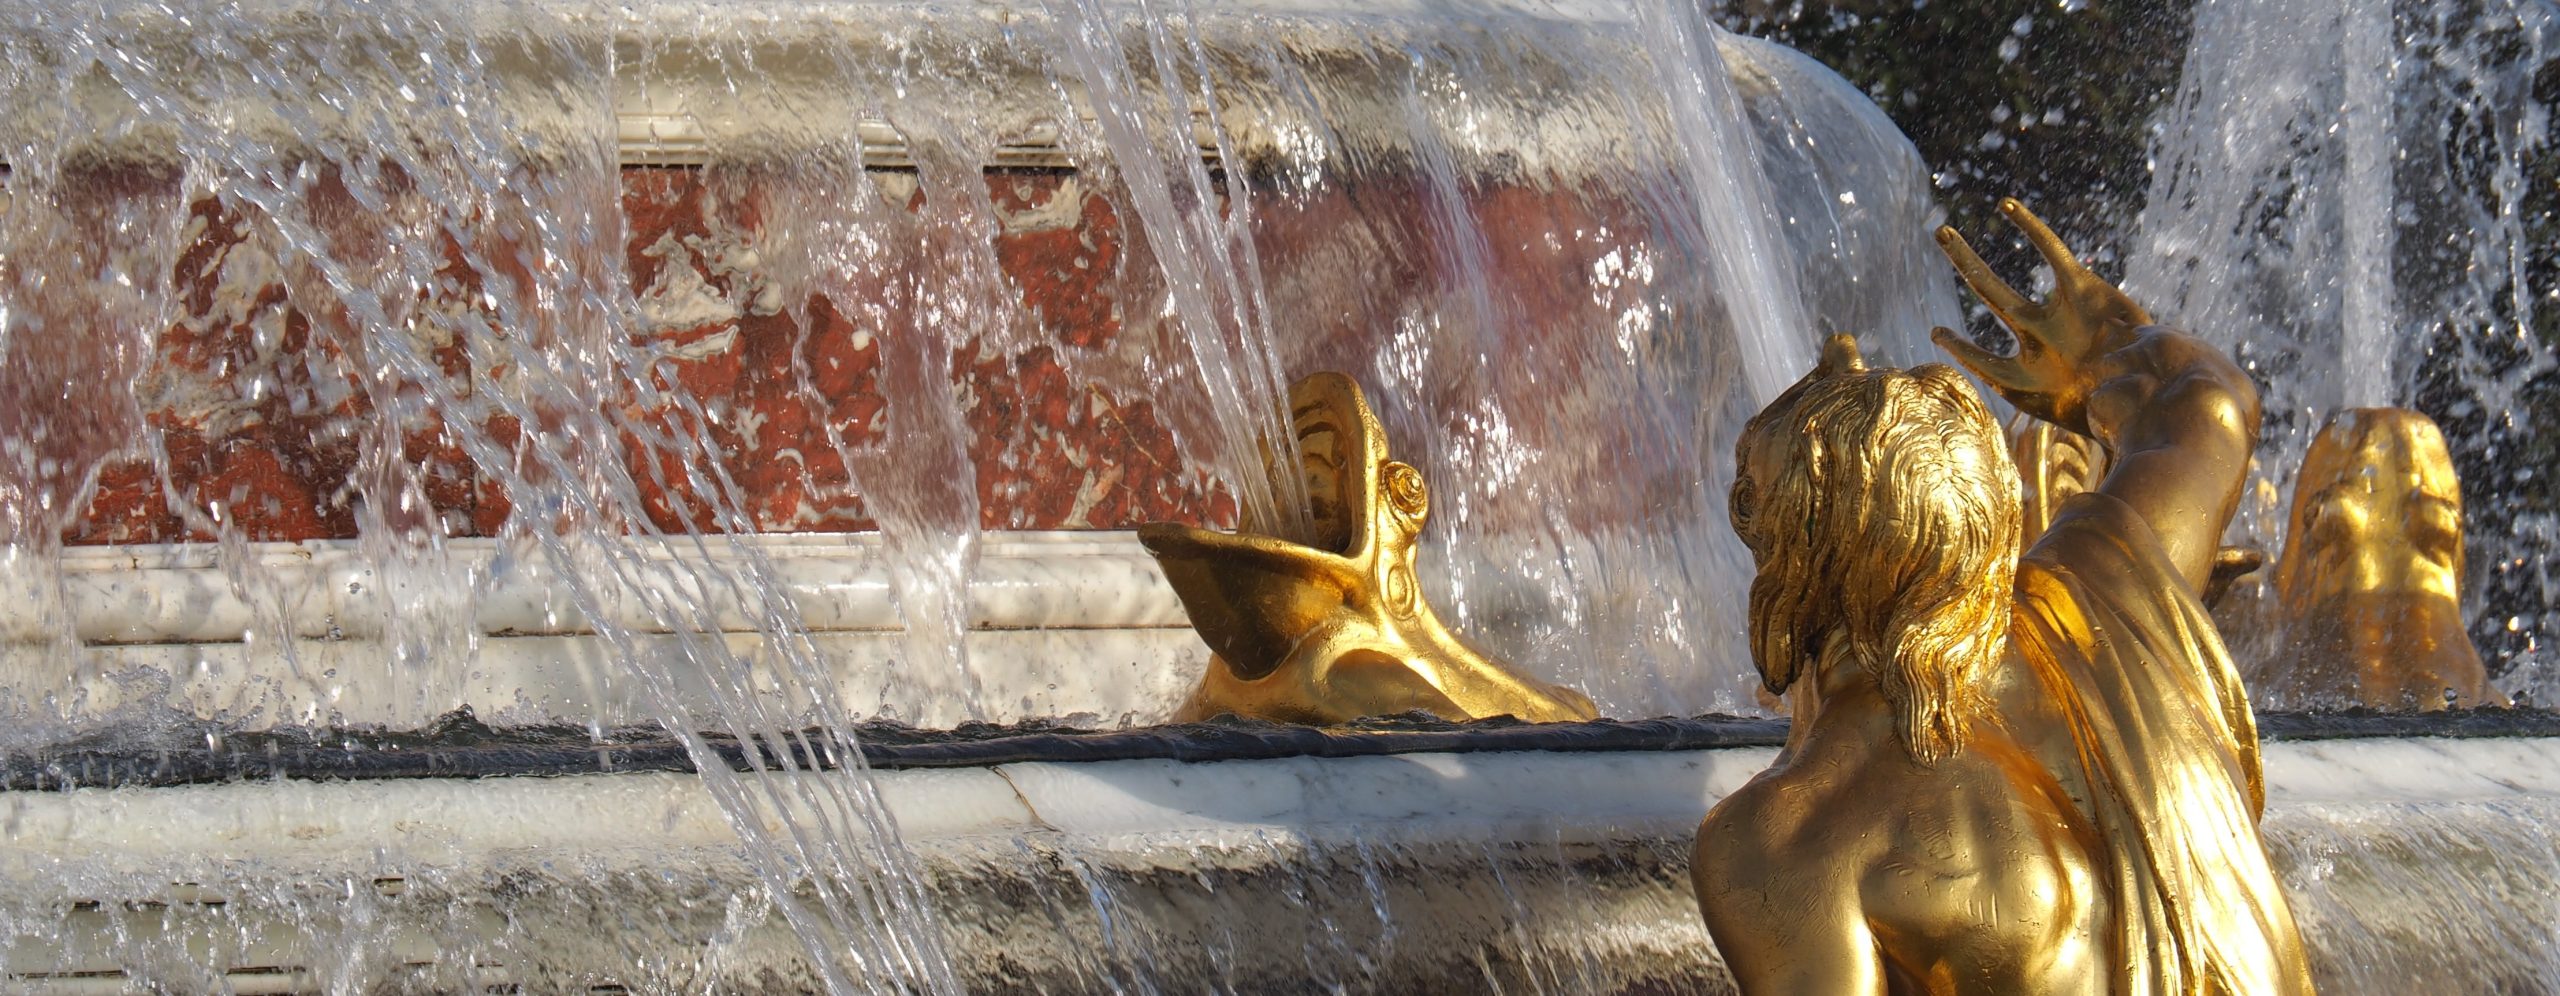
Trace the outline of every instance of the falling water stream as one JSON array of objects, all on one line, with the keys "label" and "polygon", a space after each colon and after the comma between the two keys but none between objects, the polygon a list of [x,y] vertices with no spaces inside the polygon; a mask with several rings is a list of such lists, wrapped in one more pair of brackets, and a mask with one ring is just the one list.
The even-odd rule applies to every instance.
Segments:
[{"label": "falling water stream", "polygon": [[2465,479],[2469,576],[2464,579],[2476,639],[2508,658],[2503,686],[2547,697],[2550,570],[2560,533],[2546,508],[2506,497],[2534,487],[2534,464],[2550,444],[2535,407],[2559,370],[2548,333],[2548,291],[2532,275],[2549,249],[2535,243],[2531,185],[2549,157],[2551,104],[2534,80],[2548,68],[2560,7],[2540,2],[2394,4],[2387,3],[2200,1],[2178,92],[2154,127],[2152,180],[2126,270],[2126,288],[2160,317],[2230,346],[2260,386],[2266,410],[2254,492],[2243,505],[2233,539],[2280,550],[2294,471],[2329,412],[2359,405],[2419,407],[2443,425]]},{"label": "falling water stream", "polygon": [[[1046,454],[987,409],[1045,375],[1069,379],[1067,415],[1153,420],[1174,447],[1126,473],[1116,527],[1157,506],[1291,535],[1301,508],[1280,404],[1290,377],[1334,366],[1369,383],[1398,443],[1441,494],[1434,585],[1471,632],[1633,714],[1748,708],[1734,654],[1740,553],[1722,529],[1717,464],[1736,423],[1800,369],[1819,301],[1946,311],[1948,283],[1924,266],[1800,286],[1787,259],[1879,253],[1928,219],[1917,160],[1851,90],[1794,56],[1657,5],[1556,15],[1497,5],[1360,14],[1060,3],[994,20],[963,9],[850,4],[513,6],[454,4],[221,4],[178,19],[150,7],[7,6],[5,305],[9,582],[34,597],[5,670],[17,744],[107,729],[138,742],[385,713],[416,723],[463,703],[515,719],[607,723],[610,717],[471,699],[464,677],[493,642],[529,637],[482,625],[500,591],[547,590],[533,629],[588,635],[566,651],[591,686],[624,688],[693,750],[767,904],[809,953],[810,983],[834,992],[954,991],[943,923],[851,747],[855,718],[982,715],[992,695],[965,641],[983,529],[1020,513],[1003,477]],[[210,540],[229,596],[253,609],[235,647],[159,673],[81,643],[64,543]],[[850,702],[752,533],[876,527],[902,629],[894,697]],[[1084,256],[1103,310],[1081,326],[1027,296],[1000,238],[1049,210],[1089,243],[1106,214],[1120,245]],[[325,618],[259,542],[344,537],[362,566]],[[1151,989],[1147,938],[1107,929],[1105,975]],[[220,970],[220,946],[125,971],[170,986]],[[767,745],[764,770],[731,774],[696,731]],[[331,986],[358,986],[388,949],[360,945],[320,970]],[[1106,928],[1119,900],[1080,871]]]},{"label": "falling water stream", "polygon": [[[1095,991],[1252,990],[1241,965],[1290,944],[1305,977],[1360,989],[1401,957],[1540,992],[1618,987],[1619,953],[1696,943],[1675,849],[1541,827],[1544,843],[1437,846],[1343,834],[1203,839],[1189,868],[1135,867],[1062,835],[936,847],[937,868],[1039,867],[1024,882],[924,873],[854,747],[863,720],[932,724],[1074,712],[1024,685],[1110,662],[1038,658],[1002,667],[972,649],[992,549],[1021,530],[1122,529],[1159,517],[1306,534],[1283,398],[1296,376],[1348,371],[1433,489],[1425,591],[1470,639],[1627,717],[1755,710],[1740,633],[1749,562],[1725,525],[1726,455],[1743,419],[1804,370],[1821,334],[1855,331],[1887,362],[1930,360],[1926,329],[1961,319],[1935,250],[1927,167],[1857,89],[1792,50],[1726,33],[1685,3],[1215,4],[1063,0],[1021,7],[930,3],[233,2],[191,9],[0,0],[0,591],[19,603],[0,648],[0,751],[85,737],[169,745],[361,717],[414,727],[462,705],[503,721],[612,727],[617,701],[682,737],[738,846],[703,880],[617,859],[510,872],[422,871],[401,880],[264,885],[242,868],[207,863],[190,887],[227,887],[326,954],[295,953],[326,989],[481,987],[483,966],[559,983],[608,983],[582,957],[670,989],[719,985],[779,942],[804,974],[760,983],[837,992],[958,992],[957,954],[1047,923]],[[2130,287],[2235,346],[2270,388],[2269,497],[2324,405],[2400,399],[2449,363],[2488,440],[2513,438],[2523,385],[2549,368],[2517,270],[2526,251],[2511,205],[2546,123],[2503,73],[2540,62],[2539,7],[2484,29],[2437,23],[2431,48],[2362,5],[2287,0],[2289,15],[2206,2],[2161,163]],[[70,565],[101,543],[214,568],[213,600],[247,606],[238,634],[196,641],[110,637]],[[205,990],[265,952],[236,915],[199,908],[142,927],[104,911],[137,984]],[[892,607],[886,685],[844,678],[848,633],[816,622],[776,534],[882,569],[879,588],[830,590]],[[1501,919],[1519,960],[1439,966],[1431,917]],[[476,692],[499,647],[535,647],[582,697]],[[0,905],[0,952],[59,941],[58,907]],[[2405,153],[2432,128],[2468,128],[2457,180],[2422,173]],[[2314,814],[2279,836],[2294,861],[2324,860],[2354,815]],[[2474,560],[2539,579],[2551,525],[2522,519],[2518,539]],[[2475,233],[2467,265],[2406,262],[2429,225]],[[1288,916],[1259,931],[1192,915],[1233,895]],[[2274,44],[2279,16],[2338,24],[2336,50]],[[48,889],[112,893],[112,877],[66,862]],[[711,740],[761,746],[734,772]],[[1604,936],[1540,924],[1634,923]],[[2343,877],[2318,902],[2355,903]]]}]

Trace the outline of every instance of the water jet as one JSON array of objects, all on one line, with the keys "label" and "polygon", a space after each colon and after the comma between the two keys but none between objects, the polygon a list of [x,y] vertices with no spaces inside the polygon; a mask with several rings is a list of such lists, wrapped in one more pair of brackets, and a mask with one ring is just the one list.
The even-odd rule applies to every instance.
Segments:
[{"label": "water jet", "polygon": [[[9,529],[0,812],[0,966],[22,991],[685,988],[862,991],[1461,988],[1716,991],[1723,982],[1685,890],[1686,836],[1707,804],[1768,762],[1770,720],[1645,720],[1756,711],[1737,637],[1746,563],[1722,527],[1732,432],[1827,331],[1855,331],[1892,363],[1924,360],[1924,330],[1963,319],[1924,235],[1934,226],[1930,169],[1858,89],[1784,47],[1723,32],[1690,7],[1497,3],[1158,9],[1114,4],[421,5],[242,3],[176,17],[149,6],[1,7],[0,519]],[[1399,726],[1313,737],[1221,727],[1155,733],[1207,654],[1129,528],[1160,519],[1291,534],[1291,495],[1260,468],[1287,445],[1285,387],[1314,369],[1347,370],[1434,492],[1423,593],[1484,648],[1631,721],[1537,731]],[[2533,712],[2392,728],[2390,717],[2306,721],[2269,750],[2277,852],[2326,980],[2380,991],[2441,967],[2446,937],[2475,942],[2470,979],[2528,985],[2552,971],[2548,939],[2524,930],[2560,891],[2548,835],[2550,730]],[[937,731],[905,759],[887,719]]]}]

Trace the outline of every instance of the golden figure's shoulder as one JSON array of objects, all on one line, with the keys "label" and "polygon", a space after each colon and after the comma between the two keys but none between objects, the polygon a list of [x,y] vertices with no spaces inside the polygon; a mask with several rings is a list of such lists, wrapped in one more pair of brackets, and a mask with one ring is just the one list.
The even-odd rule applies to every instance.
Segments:
[{"label": "golden figure's shoulder", "polygon": [[[2078,992],[2074,980],[2104,979],[2099,949],[2074,938],[2091,937],[2107,911],[2085,821],[2039,765],[1994,730],[1984,729],[1963,750],[1924,765],[1895,750],[1830,754],[1769,771],[1717,805],[1700,827],[1692,874],[1710,930],[1729,957],[1777,959],[1843,935],[1872,935],[1862,958],[1935,964],[1973,982],[1956,992]],[[1949,895],[1975,897],[1976,902],[1949,904]],[[1877,966],[1881,976],[1913,969]]]},{"label": "golden figure's shoulder", "polygon": [[1793,777],[1782,768],[1769,770],[1717,804],[1701,824],[1691,868],[1694,893],[1719,952],[1745,993],[1804,992],[1881,993],[1882,971],[1858,901],[1857,870],[1873,864],[1864,854],[1825,854],[1826,845],[1844,839],[1856,847],[1874,834],[1844,834],[1839,818],[1855,816],[1826,803],[1824,785]]},{"label": "golden figure's shoulder", "polygon": [[[1826,803],[1829,785],[1797,776],[1789,768],[1775,767],[1762,773],[1712,807],[1700,825],[1696,848],[1696,875],[1712,875],[1720,889],[1750,886],[1775,865],[1784,866],[1805,843],[1806,831],[1819,825],[1835,826],[1844,814]],[[1834,855],[1829,863],[1836,866],[1845,855]]]},{"label": "golden figure's shoulder", "polygon": [[1768,769],[1716,804],[1702,821],[1694,847],[1692,873],[1697,896],[1713,930],[1738,931],[1757,930],[1786,907],[1830,901],[1853,913],[1860,871],[1876,863],[1874,852],[1885,835],[1879,818],[1889,812],[1881,807],[1848,806],[1841,769],[1827,765],[1799,767],[1783,765]]},{"label": "golden figure's shoulder", "polygon": [[1899,749],[1829,752],[1769,769],[1717,804],[1701,824],[1697,846],[1698,873],[1724,888],[1746,887],[1762,879],[1770,867],[1784,868],[1791,889],[1800,887],[1808,864],[1838,871],[1845,882],[1859,882],[1877,868],[1911,869],[1938,883],[1996,874],[2005,869],[1975,860],[1982,853],[2004,853],[2056,826],[2076,826],[2083,822],[2042,763],[1993,726],[1985,726],[1961,750],[1932,763],[1915,762]]}]

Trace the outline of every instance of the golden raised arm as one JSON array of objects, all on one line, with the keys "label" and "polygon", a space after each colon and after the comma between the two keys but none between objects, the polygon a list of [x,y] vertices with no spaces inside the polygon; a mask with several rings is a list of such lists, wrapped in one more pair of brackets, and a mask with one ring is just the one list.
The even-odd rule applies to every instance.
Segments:
[{"label": "golden raised arm", "polygon": [[2236,507],[2260,424],[2255,386],[2221,351],[2185,333],[2153,324],[2147,311],[2080,264],[2060,239],[2018,201],[2003,200],[2002,212],[2028,235],[2055,273],[2056,290],[2045,302],[2030,300],[1999,279],[1954,230],[1942,228],[1937,239],[1960,275],[2019,339],[2016,356],[1992,354],[1945,327],[1933,330],[1933,340],[2022,411],[2100,440],[2111,451],[2111,471],[2096,490],[2125,502],[2150,525],[2171,561],[2197,592],[2205,591],[2223,531]]}]

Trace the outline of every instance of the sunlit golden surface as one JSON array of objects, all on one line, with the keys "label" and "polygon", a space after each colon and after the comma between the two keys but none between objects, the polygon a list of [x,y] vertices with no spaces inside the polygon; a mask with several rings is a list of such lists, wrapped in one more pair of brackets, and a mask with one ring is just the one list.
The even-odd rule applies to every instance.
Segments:
[{"label": "sunlit golden surface", "polygon": [[1700,829],[1692,875],[1707,926],[1745,993],[2306,993],[2312,989],[2297,928],[2257,835],[2263,796],[2255,724],[2234,668],[2199,599],[2241,489],[2259,419],[2254,389],[2230,360],[2191,337],[2151,325],[2147,313],[2087,270],[2021,205],[2003,205],[2055,269],[2056,292],[2033,302],[2004,284],[1949,230],[1940,239],[1962,276],[2020,339],[2017,356],[1994,355],[1941,328],[1937,341],[2025,413],[2099,441],[2110,456],[2104,480],[2039,512],[2051,521],[2021,557],[2020,487],[2006,441],[1971,388],[1944,366],[1867,370],[1847,337],[1836,337],[1820,366],[1752,420],[1738,446],[1732,520],[1758,562],[1750,619],[1755,665],[1794,712],[1789,744],[1772,767],[1713,809]]},{"label": "sunlit golden surface", "polygon": [[2023,484],[2021,536],[2030,542],[2053,523],[2064,500],[2096,488],[2107,468],[2106,454],[2094,439],[2020,412],[2008,426],[2009,446]]},{"label": "sunlit golden surface", "polygon": [[1214,652],[1202,683],[1176,714],[1176,722],[1227,714],[1289,722],[1324,724],[1419,710],[1454,721],[1508,715],[1534,722],[1592,719],[1597,713],[1587,696],[1528,678],[1474,650],[1442,624],[1421,592],[1415,569],[1416,541],[1428,514],[1429,494],[1418,470],[1389,458],[1384,431],[1352,380],[1338,373],[1318,373],[1292,387],[1293,426],[1302,451],[1315,547],[1265,536],[1221,533],[1168,523],[1143,527],[1139,537],[1158,559],[1201,637]]},{"label": "sunlit golden surface", "polygon": [[2331,417],[2313,442],[2298,477],[2286,545],[2274,578],[2282,619],[2278,654],[2255,678],[2263,685],[2308,699],[2346,699],[2381,708],[2427,710],[2508,702],[2489,686],[2483,664],[2463,625],[2459,587],[2464,555],[2460,490],[2447,446],[2437,426],[2422,413],[2396,408],[2344,409]]},{"label": "sunlit golden surface", "polygon": [[[2021,536],[2030,541],[2039,536],[2054,522],[2063,503],[2072,496],[2095,489],[2110,467],[2104,450],[2094,439],[2022,413],[2013,418],[2008,429],[2009,444],[2023,484]],[[2235,581],[2262,568],[2266,559],[2264,553],[2253,546],[2223,546],[2217,550],[2211,575],[2200,596],[2208,607],[2217,606]]]}]

